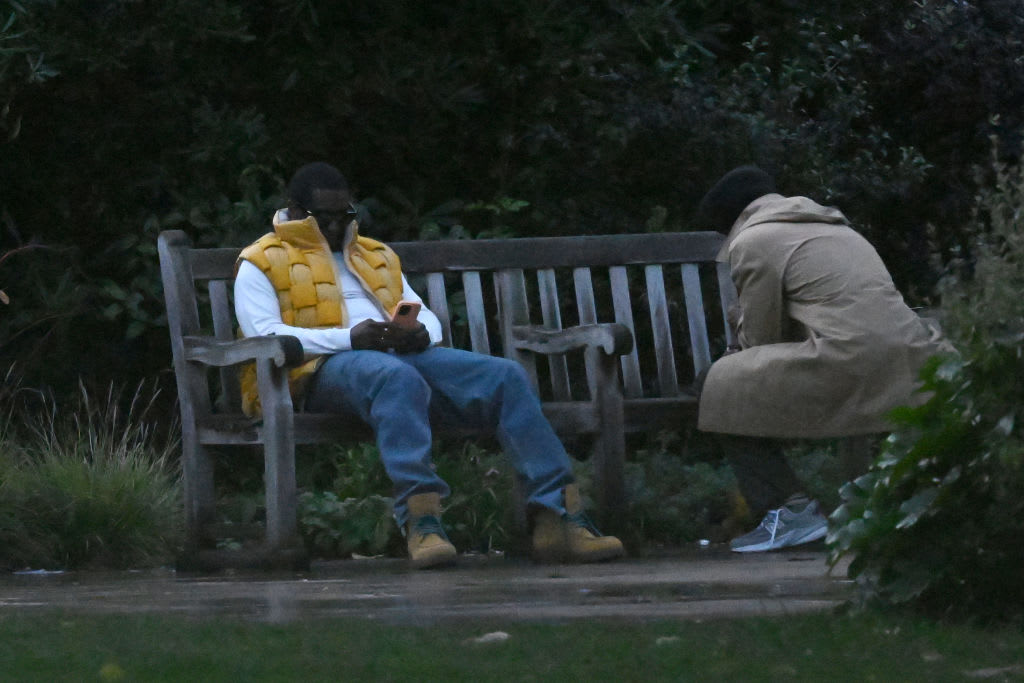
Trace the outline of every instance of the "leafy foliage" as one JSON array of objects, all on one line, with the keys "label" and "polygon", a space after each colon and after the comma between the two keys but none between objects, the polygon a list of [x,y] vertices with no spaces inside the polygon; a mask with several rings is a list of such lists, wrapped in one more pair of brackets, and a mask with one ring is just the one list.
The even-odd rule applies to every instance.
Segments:
[{"label": "leafy foliage", "polygon": [[[391,488],[376,448],[369,444],[358,444],[352,447],[315,449],[301,459],[300,470],[304,491],[300,494],[299,515],[300,532],[310,552],[323,557],[347,557],[354,553],[364,555],[393,554],[404,556],[405,550],[401,534],[392,517],[393,498],[382,495]],[[485,552],[508,549],[512,534],[514,475],[502,454],[486,450],[473,442],[459,445],[438,444],[433,455],[438,472],[451,486],[452,494],[443,501],[443,519],[448,536],[460,551]],[[226,497],[219,505],[229,522],[250,523],[261,514],[262,504],[251,491],[241,490]],[[257,478],[251,484],[260,486]]]},{"label": "leafy foliage", "polygon": [[721,543],[748,521],[736,490],[735,479],[728,465],[708,456],[699,442],[699,435],[685,441],[679,434],[663,432],[635,452],[626,465],[626,478],[628,506],[625,519],[620,521],[623,535],[633,548],[662,545],[673,546],[695,542],[703,537]]},{"label": "leafy foliage", "polygon": [[1024,613],[1024,586],[1019,579],[1024,553],[1019,539],[1024,535],[1024,445],[1021,431],[1024,390],[1019,380],[1024,328],[1024,304],[1019,294],[1024,283],[1024,246],[1019,219],[1024,206],[1024,169],[994,162],[995,188],[980,195],[975,218],[973,267],[968,271],[961,262],[944,285],[947,329],[961,353],[934,359],[923,371],[924,389],[933,393],[924,406],[900,409],[894,416],[899,427],[889,438],[871,472],[842,488],[843,505],[833,514],[828,540],[832,563],[848,555],[854,558],[849,571],[860,582],[865,599],[894,603],[911,603],[933,612],[1003,618]]},{"label": "leafy foliage", "polygon": [[342,499],[332,492],[303,492],[299,500],[299,522],[301,532],[309,552],[326,557],[347,557],[354,553],[369,555],[382,554],[394,540],[398,534],[391,516],[392,500],[375,494],[360,498],[353,497]]},{"label": "leafy foliage", "polygon": [[3,288],[13,301],[0,320],[0,354],[18,359],[28,382],[73,394],[78,375],[131,381],[166,368],[169,357],[153,243],[159,229],[181,228],[203,245],[242,244],[265,231],[288,173],[302,162],[324,157],[342,166],[375,219],[371,232],[384,240],[493,234],[549,235],[687,228],[695,203],[714,177],[736,164],[755,160],[778,174],[782,188],[839,204],[879,246],[901,284],[916,298],[929,299],[934,273],[922,256],[930,222],[943,252],[966,247],[960,230],[977,185],[968,170],[982,158],[987,134],[1016,135],[1024,115],[1024,65],[1019,58],[1024,12],[1015,0],[975,3],[929,0],[879,10],[840,2],[723,3],[710,0],[577,3],[519,0],[502,3],[331,3],[320,0],[278,0],[271,2],[172,0],[155,7],[126,0],[18,1],[0,3],[0,231],[6,250],[35,241],[53,248],[4,263]]}]

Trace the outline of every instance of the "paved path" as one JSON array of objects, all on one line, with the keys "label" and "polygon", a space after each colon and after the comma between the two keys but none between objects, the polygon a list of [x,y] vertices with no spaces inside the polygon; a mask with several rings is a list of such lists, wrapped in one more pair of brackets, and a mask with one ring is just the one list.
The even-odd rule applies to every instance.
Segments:
[{"label": "paved path", "polygon": [[72,572],[61,574],[20,574],[0,576],[0,611],[5,612],[46,609],[114,613],[173,613],[200,617],[216,615],[275,622],[326,617],[370,618],[388,623],[433,623],[440,620],[475,619],[563,621],[580,618],[643,620],[785,614],[828,609],[842,602],[852,588],[842,569],[829,573],[823,553],[817,550],[745,555],[714,547],[668,557],[633,559],[594,565],[540,565],[504,558],[463,557],[454,568],[414,572],[401,559],[374,559],[316,563],[308,573],[239,573],[199,576],[178,574],[170,570],[131,572]]}]

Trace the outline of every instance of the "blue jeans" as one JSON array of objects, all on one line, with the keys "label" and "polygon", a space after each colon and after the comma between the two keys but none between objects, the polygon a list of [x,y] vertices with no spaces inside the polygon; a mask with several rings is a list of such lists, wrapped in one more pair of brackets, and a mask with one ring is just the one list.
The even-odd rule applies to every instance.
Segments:
[{"label": "blue jeans", "polygon": [[528,503],[564,513],[562,489],[574,481],[568,454],[541,411],[540,404],[521,365],[511,360],[445,347],[431,347],[420,353],[402,355],[365,350],[344,351],[331,356],[313,377],[306,401],[308,411],[356,414],[373,428],[383,464],[394,486],[396,520],[403,529],[407,518],[406,500],[413,495],[432,491],[446,497],[451,490],[431,467],[431,417],[439,424],[468,426],[494,433],[524,485]]}]

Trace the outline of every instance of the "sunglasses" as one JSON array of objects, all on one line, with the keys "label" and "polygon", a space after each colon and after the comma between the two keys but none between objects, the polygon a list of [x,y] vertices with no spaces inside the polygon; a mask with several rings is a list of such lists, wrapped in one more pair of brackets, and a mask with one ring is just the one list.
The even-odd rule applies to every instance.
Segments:
[{"label": "sunglasses", "polygon": [[353,204],[349,202],[346,209],[341,211],[313,211],[300,207],[308,216],[314,217],[319,225],[324,226],[328,225],[333,221],[341,222],[346,218],[350,220],[354,219],[357,214],[357,210]]}]

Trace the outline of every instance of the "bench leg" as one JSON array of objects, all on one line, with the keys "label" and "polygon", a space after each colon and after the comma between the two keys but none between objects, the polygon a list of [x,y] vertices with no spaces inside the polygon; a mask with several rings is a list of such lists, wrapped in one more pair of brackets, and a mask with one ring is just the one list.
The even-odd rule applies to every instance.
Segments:
[{"label": "bench leg", "polygon": [[207,525],[213,521],[215,516],[214,478],[211,458],[205,447],[199,443],[193,429],[184,431],[193,431],[193,434],[183,434],[182,470],[185,516],[185,547],[187,552],[196,552],[210,540],[207,533]]},{"label": "bench leg", "polygon": [[595,369],[593,376],[592,396],[596,402],[602,429],[596,439],[592,456],[594,460],[595,496],[598,505],[597,516],[601,526],[610,531],[616,531],[622,520],[625,509],[624,464],[625,459],[624,408],[621,386],[618,377],[618,358],[591,349],[591,367]]},{"label": "bench leg", "polygon": [[297,492],[295,470],[294,413],[287,383],[287,369],[274,366],[270,361],[265,361],[257,370],[263,413],[263,424],[262,433],[264,441],[266,516],[266,547],[271,552],[301,546],[297,525]]},{"label": "bench leg", "polygon": [[276,428],[268,428],[265,432],[266,441],[264,445],[266,502],[266,542],[269,549],[280,549],[296,547],[299,543],[297,529],[297,495],[294,454],[294,446],[290,424],[286,429]]}]

